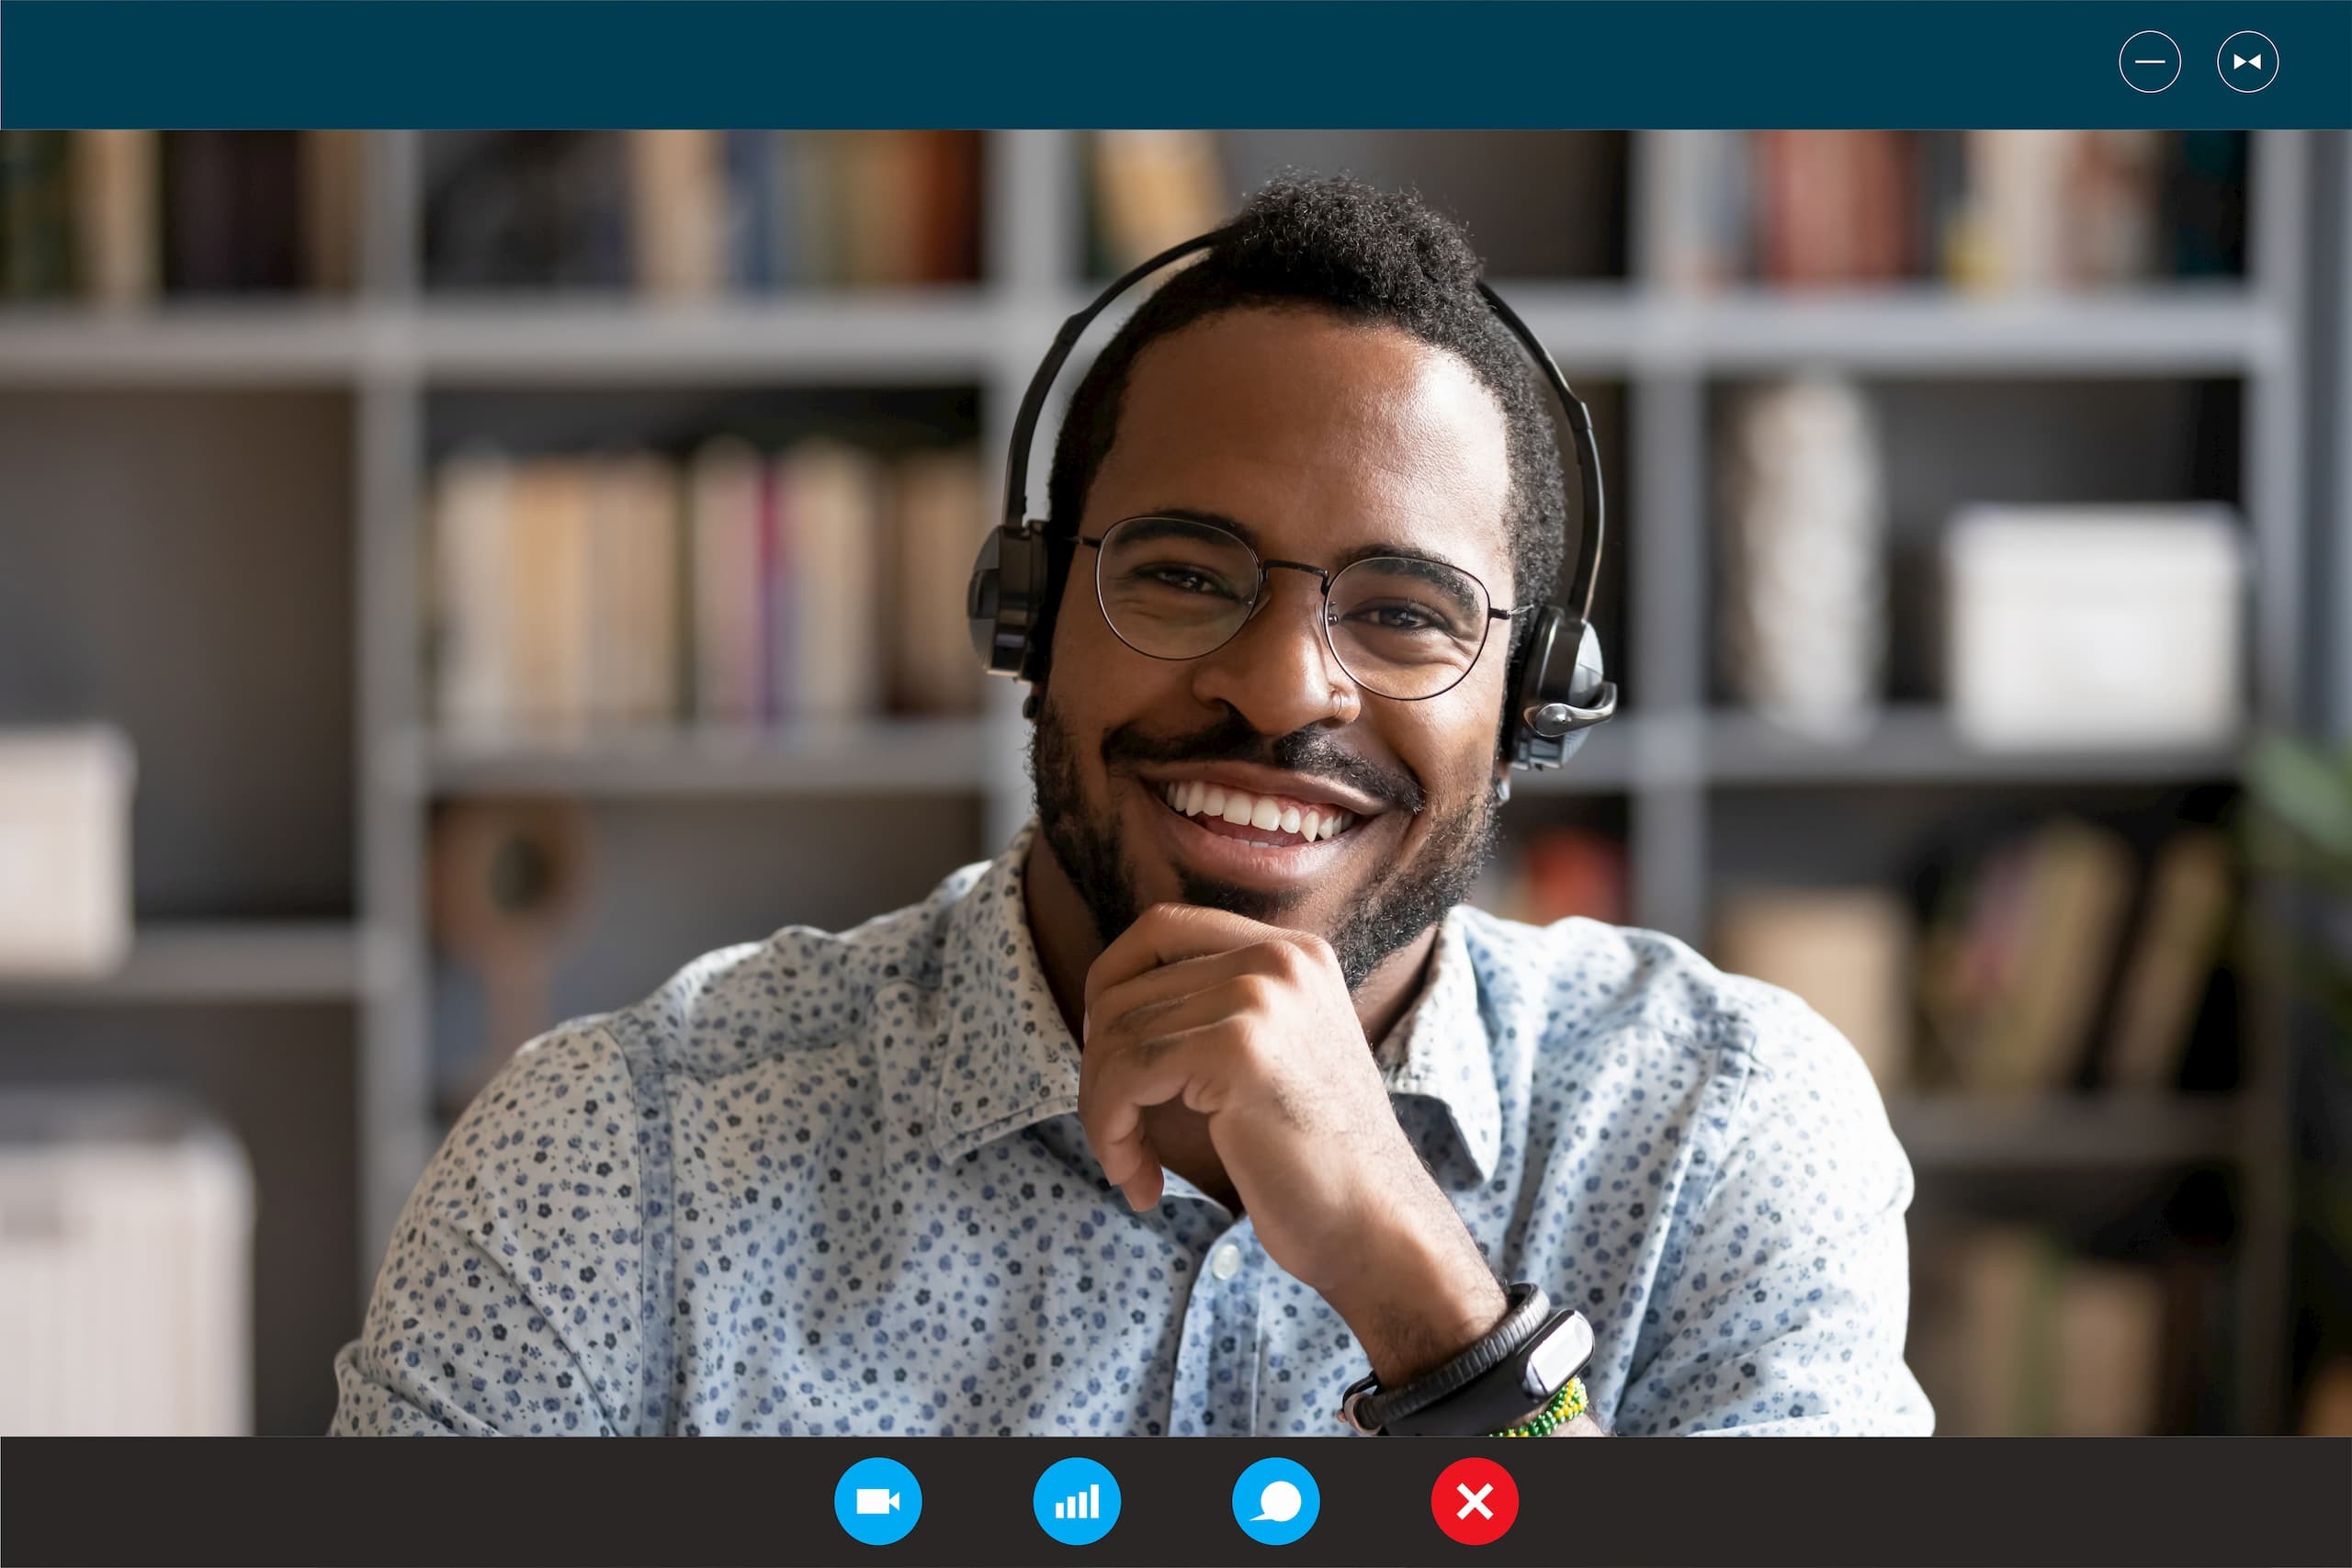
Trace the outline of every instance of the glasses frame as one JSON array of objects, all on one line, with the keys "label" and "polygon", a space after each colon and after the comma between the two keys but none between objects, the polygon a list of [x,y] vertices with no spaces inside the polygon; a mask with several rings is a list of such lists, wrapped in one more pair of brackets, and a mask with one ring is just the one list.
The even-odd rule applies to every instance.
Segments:
[{"label": "glasses frame", "polygon": [[[1148,512],[1116,520],[1096,536],[1077,535],[1075,543],[1096,550],[1093,581],[1099,614],[1121,643],[1141,656],[1167,662],[1184,662],[1209,656],[1229,645],[1268,603],[1267,584],[1273,569],[1292,570],[1316,576],[1320,585],[1321,612],[1317,618],[1327,652],[1357,687],[1390,702],[1426,701],[1452,691],[1478,665],[1496,621],[1510,622],[1527,607],[1498,608],[1484,581],[1459,567],[1424,558],[1386,555],[1368,557],[1335,570],[1292,559],[1263,558],[1249,541],[1229,528],[1193,518]],[[1437,690],[1411,697],[1394,696],[1366,683],[1341,655],[1330,635],[1335,618],[1330,602],[1334,581],[1355,567],[1384,560],[1408,560],[1453,570],[1475,584],[1487,606],[1478,647],[1453,679]],[[1257,581],[1247,613],[1219,642],[1194,654],[1161,655],[1138,647],[1121,632],[1104,600],[1101,573],[1103,543],[1119,528],[1129,523],[1154,520],[1181,523],[1189,527],[1225,535],[1257,562]]]}]

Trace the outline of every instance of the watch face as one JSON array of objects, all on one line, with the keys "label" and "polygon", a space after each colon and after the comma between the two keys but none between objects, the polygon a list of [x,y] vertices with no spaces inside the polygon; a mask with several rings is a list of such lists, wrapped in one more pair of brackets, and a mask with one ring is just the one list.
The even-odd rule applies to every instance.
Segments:
[{"label": "watch face", "polygon": [[1589,1324],[1579,1313],[1571,1313],[1537,1345],[1526,1362],[1527,1386],[1530,1393],[1548,1395],[1566,1384],[1569,1378],[1577,1374],[1591,1358],[1595,1341]]}]

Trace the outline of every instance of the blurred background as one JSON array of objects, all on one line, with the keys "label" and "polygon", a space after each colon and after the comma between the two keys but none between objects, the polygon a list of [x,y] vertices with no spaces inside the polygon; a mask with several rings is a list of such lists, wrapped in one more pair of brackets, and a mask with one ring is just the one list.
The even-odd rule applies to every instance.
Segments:
[{"label": "blurred background", "polygon": [[1016,689],[975,674],[959,605],[1019,397],[1060,321],[1118,269],[1215,223],[1282,166],[1411,185],[1457,218],[1595,412],[1614,524],[1597,615],[1627,707],[1564,773],[1521,779],[1481,904],[1531,920],[1580,914],[1660,928],[1813,999],[1866,1056],[1917,1172],[1912,1358],[1949,1433],[2352,1430],[2352,350],[2346,136],[2330,132],[42,132],[0,131],[0,1431],[317,1431],[399,1205],[453,1117],[516,1043],[561,1018],[632,1002],[695,954],[794,922],[844,928],[992,853],[1029,811]]}]

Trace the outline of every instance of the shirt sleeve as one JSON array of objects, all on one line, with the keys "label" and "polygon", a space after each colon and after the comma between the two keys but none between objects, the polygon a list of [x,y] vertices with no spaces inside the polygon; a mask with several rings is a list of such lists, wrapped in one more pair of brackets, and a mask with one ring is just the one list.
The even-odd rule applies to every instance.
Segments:
[{"label": "shirt sleeve", "polygon": [[433,1159],[404,1208],[357,1337],[335,1359],[339,1399],[330,1435],[610,1435],[638,1431],[646,1401],[643,1384],[644,1156],[637,1089],[620,1048],[601,1027],[571,1025],[519,1050],[469,1107]]},{"label": "shirt sleeve", "polygon": [[1928,1435],[1933,1411],[1902,1357],[1909,1299],[1905,1215],[1914,1190],[1910,1165],[1891,1130],[1879,1092],[1859,1055],[1839,1032],[1793,995],[1752,980],[1724,981],[1750,1015],[1749,1046],[1732,1066],[1724,1150],[1685,1235],[1674,1280],[1655,1306],[1654,1349],[1632,1369],[1615,1415],[1615,1430],[1632,1434]]}]

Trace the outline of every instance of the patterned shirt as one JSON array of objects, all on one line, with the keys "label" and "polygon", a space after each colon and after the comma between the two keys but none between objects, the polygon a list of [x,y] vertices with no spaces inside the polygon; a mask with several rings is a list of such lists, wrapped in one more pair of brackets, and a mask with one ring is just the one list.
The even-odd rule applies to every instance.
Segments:
[{"label": "patterned shirt", "polygon": [[[337,1357],[336,1434],[1338,1435],[1340,1393],[1367,1362],[1343,1319],[1267,1257],[1251,1225],[1170,1172],[1162,1202],[1136,1214],[1091,1160],[1077,1115],[1078,1049],[1049,991],[1024,915],[1023,866],[1035,823],[1000,858],[953,872],[925,901],[837,934],[797,927],[698,959],[637,1007],[561,1026],[520,1051],[458,1121],[405,1207],[360,1333]],[[1458,906],[1442,920],[1424,991],[1375,1053],[1401,1122],[1502,1280],[1533,1280],[1591,1320],[1600,1344],[1586,1380],[1596,1416],[1618,1433],[1927,1433],[1932,1412],[1903,1360],[1910,1169],[1866,1068],[1836,1030],[1786,991],[1719,973],[1671,937],[1577,919],[1536,928]]]}]

